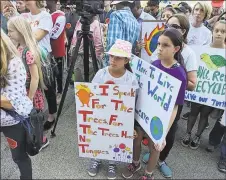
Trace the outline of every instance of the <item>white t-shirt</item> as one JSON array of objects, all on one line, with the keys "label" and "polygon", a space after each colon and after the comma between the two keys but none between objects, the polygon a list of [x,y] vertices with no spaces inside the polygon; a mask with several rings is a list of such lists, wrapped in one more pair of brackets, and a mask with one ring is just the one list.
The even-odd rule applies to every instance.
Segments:
[{"label": "white t-shirt", "polygon": [[190,24],[190,28],[187,36],[188,42],[187,44],[190,45],[207,45],[211,43],[212,41],[212,34],[210,30],[206,27],[203,25],[201,25],[201,27],[196,28]]},{"label": "white t-shirt", "polygon": [[113,77],[109,72],[108,66],[104,68],[99,70],[96,74],[92,81],[92,83],[107,84],[118,84],[129,85],[134,86],[137,90],[138,86],[139,88],[138,83],[134,74],[127,70],[126,71],[124,75],[118,78]]},{"label": "white t-shirt", "polygon": [[39,29],[44,30],[49,32],[44,38],[39,41],[39,45],[44,47],[50,52],[52,51],[50,43],[50,34],[53,27],[53,24],[51,16],[48,12],[44,11],[41,11],[40,13],[36,15],[32,15],[31,13],[25,13],[21,15],[26,18],[27,18],[29,22],[31,25],[32,31],[35,32]]},{"label": "white t-shirt", "polygon": [[[6,87],[2,88],[1,89],[1,95],[5,96],[10,102],[12,105],[15,111],[20,115],[25,116],[23,117],[28,117],[33,107],[32,101],[28,98],[25,85],[26,81],[26,71],[24,65],[20,57],[15,57],[9,61],[8,68],[8,78],[7,76],[8,81],[8,85]],[[0,109],[1,123],[0,127],[1,126],[11,126],[19,123],[19,121],[15,119],[15,118],[11,116],[2,109]]]},{"label": "white t-shirt", "polygon": [[182,51],[182,55],[184,59],[184,61],[185,67],[187,72],[196,71],[198,70],[198,66],[197,59],[195,52],[187,45],[185,45]]},{"label": "white t-shirt", "polygon": [[[182,55],[184,59],[184,64],[187,72],[196,71],[198,70],[198,66],[197,59],[195,52],[187,45],[185,45],[182,51]],[[158,60],[157,52],[157,48],[153,53],[150,59],[151,59],[151,62],[148,63],[151,63],[156,60]]]}]

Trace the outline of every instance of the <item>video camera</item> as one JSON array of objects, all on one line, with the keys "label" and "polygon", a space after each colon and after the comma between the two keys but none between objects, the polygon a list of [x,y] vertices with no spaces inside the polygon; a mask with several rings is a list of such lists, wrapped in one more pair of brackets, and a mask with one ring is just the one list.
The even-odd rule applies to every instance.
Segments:
[{"label": "video camera", "polygon": [[76,12],[81,16],[82,16],[87,13],[91,15],[91,14],[94,15],[101,14],[103,13],[104,5],[104,0],[61,0],[61,4],[74,5],[76,5]]},{"label": "video camera", "polygon": [[92,0],[75,0],[76,10],[78,13],[82,15],[84,13],[82,12],[87,12],[91,14],[101,14],[103,13],[104,5],[104,0],[94,0],[96,1]]}]

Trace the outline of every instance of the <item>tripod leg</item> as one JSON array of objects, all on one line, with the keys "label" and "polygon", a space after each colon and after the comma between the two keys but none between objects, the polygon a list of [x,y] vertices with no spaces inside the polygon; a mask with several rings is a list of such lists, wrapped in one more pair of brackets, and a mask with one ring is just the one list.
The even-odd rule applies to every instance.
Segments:
[{"label": "tripod leg", "polygon": [[89,47],[90,43],[89,42],[88,36],[86,33],[84,36],[83,42],[84,58],[83,62],[84,66],[84,78],[85,82],[89,82]]},{"label": "tripod leg", "polygon": [[97,60],[95,52],[95,48],[93,40],[93,36],[91,34],[90,37],[90,51],[92,59],[93,69],[94,67],[94,73],[96,74],[98,70],[98,67]]},{"label": "tripod leg", "polygon": [[53,130],[51,132],[51,137],[55,137],[56,135],[55,136],[55,131],[58,121],[59,117],[61,114],[64,102],[68,89],[71,79],[72,74],[74,69],[75,63],[77,59],[79,49],[81,44],[82,36],[79,32],[78,36],[78,40],[76,44],[75,49],[73,53],[71,65],[68,72],[68,77],[67,75],[65,86],[63,91],[62,98],[60,102],[59,107],[57,113],[56,122],[55,122]]}]

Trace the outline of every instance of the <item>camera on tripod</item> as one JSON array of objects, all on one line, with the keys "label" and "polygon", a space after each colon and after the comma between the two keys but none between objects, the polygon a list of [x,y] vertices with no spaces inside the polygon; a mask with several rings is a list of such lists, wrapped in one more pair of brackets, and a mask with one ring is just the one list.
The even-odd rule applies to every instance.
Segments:
[{"label": "camera on tripod", "polygon": [[75,0],[76,9],[79,15],[81,15],[85,12],[87,12],[91,14],[101,14],[103,13],[104,5],[104,0],[94,0],[96,1],[92,0]]}]

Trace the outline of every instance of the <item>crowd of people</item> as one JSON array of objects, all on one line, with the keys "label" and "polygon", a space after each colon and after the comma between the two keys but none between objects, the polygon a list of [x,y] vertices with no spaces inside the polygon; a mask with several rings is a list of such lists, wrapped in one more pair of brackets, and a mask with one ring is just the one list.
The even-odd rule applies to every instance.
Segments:
[{"label": "crowd of people", "polygon": [[[221,150],[220,158],[217,165],[219,171],[226,173],[226,128],[220,123],[224,111],[208,106],[196,103],[187,103],[190,107],[190,111],[182,115],[183,106],[185,106],[185,90],[194,91],[197,81],[198,61],[194,52],[190,46],[195,45],[224,49],[226,44],[226,15],[222,0],[212,0],[211,4],[200,0],[192,8],[188,3],[182,2],[177,4],[176,1],[161,8],[158,0],[149,0],[143,9],[139,0],[133,1],[104,1],[104,10],[103,14],[92,16],[90,28],[92,32],[97,62],[100,70],[95,74],[93,66],[91,54],[89,56],[89,82],[102,84],[106,83],[125,84],[139,88],[137,80],[131,69],[129,62],[132,54],[139,56],[144,43],[141,37],[142,22],[146,20],[165,20],[165,29],[161,34],[158,40],[157,48],[151,57],[151,64],[180,80],[182,84],[171,116],[166,138],[162,144],[155,144],[145,133],[139,123],[135,121],[134,129],[135,133],[134,139],[133,160],[122,172],[122,176],[127,179],[132,178],[135,173],[141,169],[140,156],[142,143],[148,146],[150,151],[142,157],[147,166],[141,179],[154,179],[153,171],[157,165],[161,173],[166,178],[171,178],[173,173],[166,160],[173,147],[178,126],[178,121],[182,118],[187,121],[186,134],[182,137],[181,144],[185,147],[189,147],[194,150],[199,148],[202,134],[209,126],[208,120],[211,115],[216,122],[209,135],[209,144],[205,150],[212,153],[219,145]],[[32,167],[31,160],[26,151],[26,129],[18,117],[8,113],[8,109],[22,116],[28,118],[33,108],[40,112],[44,112],[45,98],[48,105],[48,116],[43,126],[44,131],[50,130],[56,121],[57,106],[62,99],[64,67],[70,67],[72,57],[78,38],[78,32],[82,26],[82,20],[74,6],[62,4],[57,0],[37,1],[17,0],[12,1],[6,0],[1,3],[1,68],[1,130],[7,139],[12,155],[13,160],[18,166],[21,174],[20,179],[32,179]],[[84,82],[84,54],[82,41],[74,69],[74,82]],[[97,159],[91,159],[87,174],[93,177],[98,173],[101,161]],[[116,165],[115,161],[109,161],[107,179],[116,179]],[[48,146],[49,141],[43,133],[42,144],[39,151]],[[200,113],[197,132],[193,136],[192,131]]]}]

